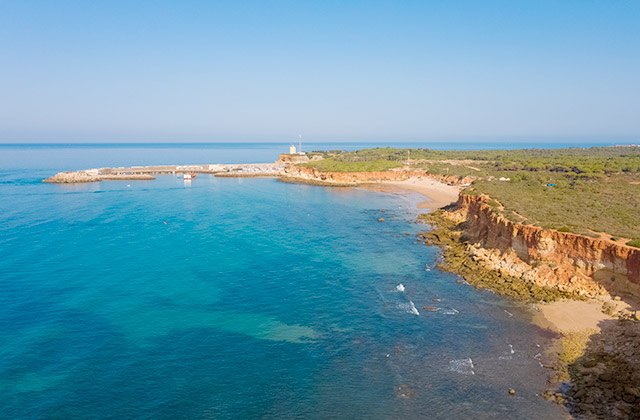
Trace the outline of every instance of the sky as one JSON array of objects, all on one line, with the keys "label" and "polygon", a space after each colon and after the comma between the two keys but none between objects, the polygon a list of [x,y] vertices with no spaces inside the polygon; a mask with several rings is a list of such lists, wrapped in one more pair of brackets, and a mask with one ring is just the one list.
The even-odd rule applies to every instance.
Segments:
[{"label": "sky", "polygon": [[289,141],[302,134],[307,141],[532,141],[640,141],[640,0],[554,0],[290,1],[100,1],[0,0],[0,142],[144,142]]}]

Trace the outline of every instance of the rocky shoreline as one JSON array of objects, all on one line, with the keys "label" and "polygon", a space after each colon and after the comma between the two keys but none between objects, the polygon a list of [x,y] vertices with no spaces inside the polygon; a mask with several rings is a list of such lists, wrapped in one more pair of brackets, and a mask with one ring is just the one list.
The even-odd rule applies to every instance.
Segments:
[{"label": "rocky shoreline", "polygon": [[[532,310],[539,310],[539,303],[559,301],[555,305],[570,306],[566,299],[594,302],[595,311],[603,315],[595,328],[586,328],[573,332],[554,329],[561,334],[555,350],[555,373],[545,393],[546,397],[566,406],[570,413],[581,418],[640,418],[640,312],[631,311],[637,303],[639,250],[601,242],[592,238],[574,238],[580,235],[567,234],[529,226],[520,226],[501,217],[498,209],[490,206],[488,197],[468,196],[462,192],[456,205],[420,216],[420,221],[430,224],[433,229],[420,235],[427,243],[442,246],[443,258],[440,268],[461,275],[464,280],[475,287],[488,289],[517,300],[533,303]],[[627,296],[624,303],[617,293]]]},{"label": "rocky shoreline", "polygon": [[479,288],[488,289],[517,300],[550,302],[563,298],[578,297],[575,295],[555,289],[540,286],[532,282],[528,282],[521,278],[496,270],[488,269],[478,258],[474,258],[470,250],[473,245],[466,243],[463,237],[463,231],[452,221],[444,216],[442,211],[419,215],[419,221],[430,224],[433,229],[419,235],[428,245],[437,245],[442,248],[443,258],[439,264],[439,268],[462,276],[467,283]]},{"label": "rocky shoreline", "polygon": [[625,319],[606,321],[601,327],[601,332],[591,336],[583,355],[568,366],[569,376],[568,386],[560,402],[565,403],[576,416],[588,418],[617,418],[636,419],[640,418],[640,322]]}]

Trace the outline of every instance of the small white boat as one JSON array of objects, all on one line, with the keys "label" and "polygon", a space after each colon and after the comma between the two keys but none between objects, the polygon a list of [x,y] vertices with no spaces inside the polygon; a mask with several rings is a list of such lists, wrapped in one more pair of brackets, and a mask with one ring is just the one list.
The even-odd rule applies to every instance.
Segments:
[{"label": "small white boat", "polygon": [[183,175],[183,179],[186,180],[192,180],[195,176],[195,174],[186,173],[184,174]]}]

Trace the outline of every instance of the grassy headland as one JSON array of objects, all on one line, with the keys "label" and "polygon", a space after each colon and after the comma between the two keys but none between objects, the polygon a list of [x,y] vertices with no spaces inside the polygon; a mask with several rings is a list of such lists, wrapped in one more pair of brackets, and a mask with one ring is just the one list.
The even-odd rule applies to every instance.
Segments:
[{"label": "grassy headland", "polygon": [[406,149],[384,148],[367,149],[351,152],[323,152],[325,159],[311,162],[304,165],[326,172],[356,172],[379,171],[405,167],[425,170],[433,174],[475,178],[474,184],[465,191],[471,194],[487,194],[493,198],[506,217],[514,221],[564,231],[594,236],[606,233],[615,238],[626,238],[630,246],[640,245],[640,176],[640,147],[618,147],[607,147],[552,149],[456,151],[422,149]]}]

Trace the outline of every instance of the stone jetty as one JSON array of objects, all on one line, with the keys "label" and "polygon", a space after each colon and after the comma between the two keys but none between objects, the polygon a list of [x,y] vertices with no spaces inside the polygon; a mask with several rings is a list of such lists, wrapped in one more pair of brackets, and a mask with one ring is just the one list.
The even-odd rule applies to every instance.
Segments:
[{"label": "stone jetty", "polygon": [[271,176],[279,176],[284,169],[285,164],[281,162],[274,163],[246,164],[213,164],[179,165],[136,166],[128,167],[98,168],[75,171],[60,172],[42,181],[49,183],[84,183],[108,180],[154,180],[156,175],[181,174],[187,173],[208,174],[224,177],[248,177]]}]

